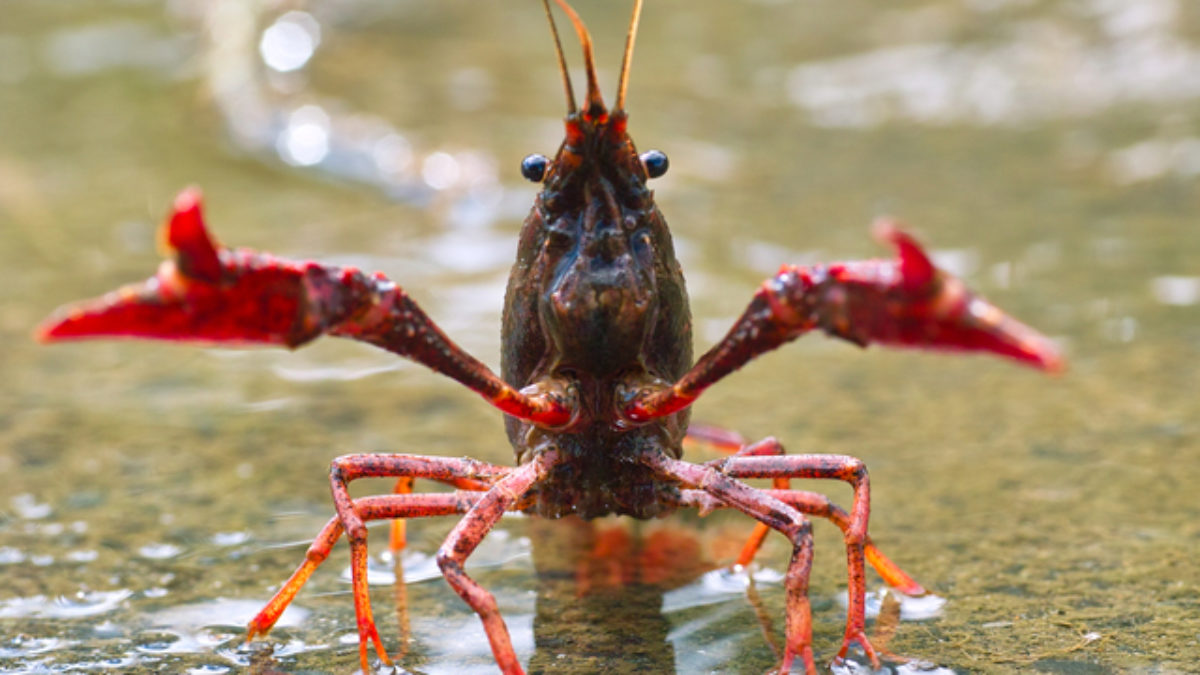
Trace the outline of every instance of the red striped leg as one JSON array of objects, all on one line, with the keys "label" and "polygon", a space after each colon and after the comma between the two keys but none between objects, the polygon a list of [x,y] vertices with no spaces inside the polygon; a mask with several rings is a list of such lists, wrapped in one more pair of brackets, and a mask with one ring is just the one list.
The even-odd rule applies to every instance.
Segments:
[{"label": "red striped leg", "polygon": [[730,457],[716,463],[722,473],[735,478],[782,478],[835,479],[850,483],[854,491],[848,526],[844,532],[849,580],[848,604],[846,632],[839,656],[844,656],[852,642],[858,642],[875,665],[878,659],[865,634],[865,548],[870,510],[869,479],[865,465],[857,458],[839,455],[776,455],[777,456]]},{"label": "red striped leg", "polygon": [[479,616],[497,664],[505,675],[518,675],[524,672],[513,650],[510,635],[493,596],[467,575],[464,570],[465,561],[506,511],[516,507],[533,486],[546,475],[547,465],[553,460],[542,453],[528,463],[517,468],[494,485],[456,525],[438,551],[437,562],[447,581],[456,592]]},{"label": "red striped leg", "polygon": [[[763,445],[765,441],[750,445],[741,435],[733,431],[705,425],[691,424],[688,429],[686,438],[692,440],[708,444],[724,452],[731,453],[735,456],[755,456],[765,454],[782,454],[782,447],[778,446],[779,453],[772,453],[775,447]],[[745,543],[734,564],[738,567],[747,567],[752,563],[771,529],[763,523],[759,522]],[[788,489],[789,483],[788,479],[778,478],[774,480],[774,487],[780,489]]]},{"label": "red striped leg", "polygon": [[[786,503],[804,513],[824,518],[830,521],[845,533],[849,530],[850,517],[846,511],[829,500],[827,496],[819,493],[789,489],[785,490],[764,490],[767,494]],[[887,585],[908,596],[921,596],[929,592],[924,587],[878,549],[869,536],[864,543],[865,559],[876,571]],[[706,512],[730,506],[701,491],[695,490],[684,490],[678,506]]]},{"label": "red striped leg", "polygon": [[[382,518],[406,518],[439,516],[466,512],[483,494],[458,492],[450,494],[395,495],[367,497],[357,500],[354,506],[360,521]],[[325,560],[344,530],[340,516],[335,516],[325,525],[308,550],[305,560],[248,625],[247,640],[267,633],[276,622],[315,569]],[[360,660],[364,672],[370,672],[366,654],[368,637],[375,642],[377,651],[384,662],[389,662],[369,613],[367,604],[365,624],[360,615]],[[359,592],[356,581],[355,598],[357,612],[359,608]],[[353,568],[356,579],[360,576],[359,568]],[[360,573],[365,585],[365,569]]]},{"label": "red striped leg", "polygon": [[[705,443],[738,456],[785,455],[786,451],[782,444],[770,437],[749,445],[738,432],[716,427],[693,423],[686,434],[689,439]],[[928,591],[879,550],[868,536],[864,542],[864,552],[867,563],[871,565],[889,586],[909,596],[925,595]],[[846,534],[850,528],[850,518],[848,513],[821,494],[803,491],[789,491],[781,495],[799,495],[786,497],[775,495],[808,515],[814,515],[830,520]],[[736,564],[747,565],[760,548],[768,528],[759,523],[744,547]],[[775,478],[773,486],[778,490],[790,490],[788,479]],[[708,464],[717,464],[724,460],[716,460]]]},{"label": "red striped leg", "polygon": [[[331,463],[330,476],[331,490],[336,511],[350,542],[354,598],[360,638],[360,660],[367,673],[367,640],[374,642],[377,652],[385,663],[390,663],[379,638],[372,615],[367,584],[368,551],[367,546],[367,530],[357,502],[350,497],[348,483],[359,478],[372,477],[423,478],[449,484],[463,483],[468,485],[489,484],[510,474],[513,469],[466,458],[452,458],[397,454],[357,454],[338,457]],[[407,495],[394,495],[394,499],[402,499]]]},{"label": "red striped leg", "polygon": [[[750,445],[736,432],[715,427],[693,424],[688,431],[688,438],[709,444],[721,450],[735,452],[734,456],[784,455],[787,451],[772,437]],[[884,580],[890,586],[907,595],[914,596],[924,595],[927,590],[880,551],[868,536],[864,541],[864,552],[866,560]],[[803,503],[788,502],[803,512],[830,520],[845,533],[849,530],[850,517],[846,512],[823,495],[809,492],[796,492],[806,497]],[[769,528],[759,523],[744,547],[736,563],[744,566],[750,563],[760,548]],[[790,489],[789,480],[782,478],[774,478],[774,488],[782,490]],[[708,464],[720,463],[720,459]]]},{"label": "red striped leg", "polygon": [[811,526],[807,518],[796,509],[711,467],[675,460],[658,453],[646,453],[640,460],[666,479],[699,488],[729,506],[735,508],[783,533],[793,543],[793,552],[785,577],[785,586],[787,595],[786,644],[777,672],[787,673],[798,655],[809,675],[816,673],[812,649],[811,609],[807,594],[813,554]]},{"label": "red striped leg", "polygon": [[[392,519],[390,526],[389,549],[393,554],[398,554],[407,546],[406,520],[402,518]],[[480,480],[461,478],[441,481],[445,484],[464,490],[477,491],[486,491],[495,480]],[[393,487],[393,494],[409,494],[413,492],[414,476],[400,476]]]}]

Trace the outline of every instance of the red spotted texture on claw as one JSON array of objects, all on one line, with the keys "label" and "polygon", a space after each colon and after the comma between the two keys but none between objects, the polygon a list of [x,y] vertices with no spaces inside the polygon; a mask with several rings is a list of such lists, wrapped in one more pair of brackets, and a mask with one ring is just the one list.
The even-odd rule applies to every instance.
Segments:
[{"label": "red spotted texture on claw", "polygon": [[272,256],[244,250],[234,251],[218,248],[202,221],[199,192],[191,188],[180,193],[164,228],[163,238],[174,258],[164,261],[154,276],[138,284],[129,285],[94,300],[66,307],[39,328],[38,337],[44,341],[111,336],[139,337],[172,340],[276,344],[294,347],[315,337],[320,327],[307,323],[311,274],[321,272],[314,264],[280,261]]},{"label": "red spotted texture on claw", "polygon": [[222,267],[217,243],[212,239],[204,224],[201,211],[201,194],[198,188],[187,188],[176,197],[173,208],[173,212],[164,226],[165,239],[169,250],[177,254],[176,260],[185,276],[214,283],[220,281],[222,274]]},{"label": "red spotted texture on claw", "polygon": [[898,257],[893,260],[872,260],[802,266],[784,265],[776,275],[764,282],[746,310],[723,339],[672,387],[653,392],[634,392],[621,414],[633,424],[668,415],[689,406],[707,387],[759,355],[817,329],[864,347],[872,343],[909,348],[989,352],[1051,372],[1061,371],[1065,364],[1056,346],[1050,340],[1006,314],[970,290],[957,278],[935,267],[918,242],[889,221],[879,221],[874,228],[878,239],[895,247]]},{"label": "red spotted texture on claw", "polygon": [[882,219],[877,221],[873,227],[873,233],[879,242],[891,244],[897,249],[897,266],[900,272],[900,286],[912,290],[918,290],[934,280],[937,270],[918,243],[910,236],[899,229],[897,224],[890,220]]},{"label": "red spotted texture on claw", "polygon": [[209,234],[202,218],[199,191],[187,188],[176,199],[162,238],[172,257],[161,264],[155,276],[98,298],[61,308],[35,332],[44,342],[103,337],[135,337],[176,341],[299,346],[323,334],[359,339],[423,364],[462,383],[510,415],[554,427],[568,423],[576,412],[565,394],[555,389],[528,393],[516,391],[446,337],[413,300],[398,286],[380,274],[368,276],[353,268],[284,260],[252,250],[220,248]]},{"label": "red spotted texture on claw", "polygon": [[[873,342],[905,347],[991,352],[1051,372],[1062,371],[1064,363],[1057,347],[1041,334],[1009,316],[966,287],[962,281],[935,267],[920,244],[891,221],[878,221],[874,228],[877,239],[895,247],[898,255],[895,262],[875,261],[828,266],[828,274],[844,284],[862,287],[860,294],[848,293],[835,321],[820,326],[831,333],[863,345]],[[805,276],[803,268],[785,268],[781,275],[790,272]],[[807,274],[811,280],[821,274],[818,267]],[[894,273],[898,276],[889,288],[888,277]]]}]

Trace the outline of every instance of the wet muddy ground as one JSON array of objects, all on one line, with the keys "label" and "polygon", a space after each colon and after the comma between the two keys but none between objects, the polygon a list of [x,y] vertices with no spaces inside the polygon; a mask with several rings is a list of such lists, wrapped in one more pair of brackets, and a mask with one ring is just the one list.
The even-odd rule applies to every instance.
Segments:
[{"label": "wet muddy ground", "polygon": [[[762,280],[781,264],[888,255],[869,238],[869,221],[886,212],[907,221],[942,262],[997,304],[1062,342],[1071,367],[1056,378],[989,358],[858,349],[814,335],[755,362],[703,397],[694,416],[755,438],[775,434],[793,451],[857,454],[872,468],[875,542],[946,602],[936,616],[900,622],[889,649],[956,672],[1192,672],[1200,648],[1200,226],[1200,12],[1182,0],[843,2],[736,2],[705,6],[665,0],[647,5],[629,96],[632,132],[642,149],[664,149],[672,168],[655,186],[690,282],[700,350],[717,340]],[[14,1],[0,22],[0,554],[0,672],[236,672],[249,665],[289,672],[354,672],[356,640],[344,547],[315,576],[270,640],[243,647],[241,628],[291,570],[330,512],[325,468],[336,453],[394,450],[511,461],[499,416],[470,393],[418,367],[358,344],[325,339],[294,353],[122,342],[37,346],[32,328],[56,306],[147,276],[156,266],[155,229],[177,189],[200,184],[213,230],[226,243],[382,270],[405,287],[452,336],[495,366],[504,279],[533,189],[518,173],[521,156],[558,147],[563,101],[539,3],[405,2],[269,3]],[[475,576],[497,596],[524,662],[544,672],[763,672],[782,631],[783,542],[770,540],[748,596],[744,577],[722,572],[751,527],[734,514],[680,515],[658,522],[544,523],[507,519],[476,557]],[[381,559],[373,597],[385,642],[412,672],[493,672],[480,623],[439,578],[430,559],[451,521],[413,524],[402,598]],[[844,560],[835,529],[818,523],[813,595],[818,659],[836,652],[843,620]],[[606,93],[612,92],[627,15],[625,5],[579,0],[594,35]],[[844,486],[815,486],[848,503]],[[355,494],[389,489],[367,481]],[[377,553],[387,530],[372,530]]]}]

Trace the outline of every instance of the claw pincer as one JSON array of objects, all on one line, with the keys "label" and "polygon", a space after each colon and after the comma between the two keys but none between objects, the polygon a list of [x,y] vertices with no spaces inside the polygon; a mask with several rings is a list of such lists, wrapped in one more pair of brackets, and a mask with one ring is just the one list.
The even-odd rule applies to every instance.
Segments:
[{"label": "claw pincer", "polygon": [[350,297],[356,290],[365,292],[365,284],[344,283],[358,272],[285,261],[253,251],[221,249],[210,236],[202,219],[200,197],[195,189],[181,191],[163,228],[162,240],[172,256],[162,263],[154,276],[140,283],[130,285],[89,302],[68,307],[39,329],[39,337],[45,341],[94,337],[138,337],[168,340],[262,343],[296,347],[319,335],[327,322],[336,321],[354,304]]}]

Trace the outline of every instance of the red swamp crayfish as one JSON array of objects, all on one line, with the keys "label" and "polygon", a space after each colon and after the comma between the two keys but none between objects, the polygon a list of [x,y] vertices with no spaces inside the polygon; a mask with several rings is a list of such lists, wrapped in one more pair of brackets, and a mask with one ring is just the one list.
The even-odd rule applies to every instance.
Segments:
[{"label": "red swamp crayfish", "polygon": [[[877,667],[879,658],[865,634],[865,564],[871,564],[888,584],[910,595],[924,589],[880,552],[868,538],[869,479],[862,461],[842,455],[789,455],[774,438],[734,447],[730,456],[700,465],[680,459],[692,403],[713,384],[752,359],[816,329],[856,344],[992,352],[1048,371],[1060,370],[1063,362],[1051,341],[1009,317],[933,264],[917,242],[888,221],[876,224],[876,236],[896,249],[897,259],[785,267],[763,283],[725,337],[693,363],[691,322],[685,285],[668,228],[646,182],[667,170],[666,156],[656,150],[639,155],[628,133],[625,94],[642,0],[635,0],[614,108],[606,108],[597,85],[590,35],[566,0],[555,0],[572,22],[584,50],[588,90],[578,109],[549,3],[544,0],[566,93],[565,139],[553,159],[531,154],[522,164],[523,175],[543,185],[522,228],[504,305],[500,376],[452,342],[401,287],[380,274],[220,247],[206,231],[198,191],[183,191],[163,229],[171,255],[149,280],[61,310],[38,329],[42,341],[115,336],[221,343],[300,346],[323,334],[357,339],[413,360],[463,384],[503,412],[517,466],[500,466],[474,460],[401,454],[354,454],[333,460],[330,476],[336,514],[316,537],[301,565],[249,625],[249,638],[267,632],[344,532],[350,543],[361,668],[369,673],[368,643],[390,664],[372,616],[368,594],[366,521],[463,514],[435,556],[447,581],[480,617],[499,669],[506,673],[523,672],[493,596],[464,573],[464,563],[505,512],[518,511],[543,517],[625,515],[643,519],[661,517],[679,508],[736,508],[759,522],[740,562],[749,562],[768,530],[779,530],[793,545],[786,573],[786,640],[778,670],[787,673],[798,658],[806,672],[814,674],[808,582],[813,552],[809,514],[829,519],[843,531],[849,574],[849,607],[839,659],[856,642]],[[848,512],[818,493],[788,489],[793,478],[835,479],[851,484],[854,498]],[[347,484],[362,477],[396,477],[395,493],[351,499]],[[455,492],[421,494],[410,491],[416,477],[452,486]],[[774,489],[752,488],[742,480],[774,478]],[[403,546],[403,531],[396,528],[393,548]]]}]

